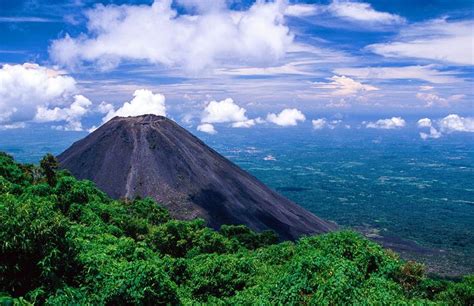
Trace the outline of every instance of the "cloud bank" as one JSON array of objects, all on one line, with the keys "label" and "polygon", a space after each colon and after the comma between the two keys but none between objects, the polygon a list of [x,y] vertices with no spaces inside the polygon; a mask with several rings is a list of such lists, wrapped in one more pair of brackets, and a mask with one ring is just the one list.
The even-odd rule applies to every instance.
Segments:
[{"label": "cloud bank", "polygon": [[189,1],[179,1],[186,7],[196,7],[197,15],[180,15],[172,7],[172,1],[156,0],[150,5],[98,5],[87,13],[87,32],[75,37],[67,36],[53,42],[50,48],[50,55],[58,64],[73,67],[84,62],[91,62],[103,69],[113,68],[125,60],[140,60],[167,66],[178,66],[195,71],[224,62],[228,63],[243,62],[255,64],[267,64],[283,57],[293,42],[293,36],[285,24],[284,15],[285,6],[282,1],[270,2],[258,1],[245,11],[234,11],[216,4],[211,11],[207,9],[209,2]]},{"label": "cloud bank", "polygon": [[82,130],[82,126],[80,121],[83,116],[89,112],[89,109],[92,104],[86,97],[79,95],[75,80],[61,71],[47,68],[36,64],[27,63],[20,65],[3,65],[0,70],[0,126],[7,128],[19,128],[26,127],[26,122],[57,122],[64,121],[66,126],[57,126],[66,130]]}]

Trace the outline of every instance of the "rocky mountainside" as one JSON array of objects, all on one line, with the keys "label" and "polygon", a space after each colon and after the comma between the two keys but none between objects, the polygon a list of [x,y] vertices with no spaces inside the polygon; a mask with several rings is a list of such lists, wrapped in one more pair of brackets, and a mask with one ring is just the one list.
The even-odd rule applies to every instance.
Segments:
[{"label": "rocky mountainside", "polygon": [[200,217],[206,220],[209,226],[217,229],[223,224],[243,224],[257,231],[272,229],[283,239],[294,239],[302,235],[327,232],[335,228],[334,224],[321,219],[280,195],[209,147],[200,140],[171,120],[160,116],[144,115],[136,117],[118,117],[114,118],[83,139],[75,143],[58,157],[62,167],[67,169],[79,179],[90,179],[113,198],[130,198],[150,196],[169,209],[172,216],[179,219],[189,219]]}]

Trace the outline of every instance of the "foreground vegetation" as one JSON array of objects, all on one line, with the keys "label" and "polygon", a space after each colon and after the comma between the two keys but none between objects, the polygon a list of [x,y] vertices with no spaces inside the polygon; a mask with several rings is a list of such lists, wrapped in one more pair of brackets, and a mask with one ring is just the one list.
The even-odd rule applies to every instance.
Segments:
[{"label": "foreground vegetation", "polygon": [[49,304],[53,305],[74,304],[120,305],[193,304],[201,303],[218,304],[406,304],[433,304],[472,305],[474,301],[474,276],[469,276],[458,282],[430,279],[425,276],[423,266],[417,263],[402,261],[393,253],[351,231],[345,231],[300,239],[296,242],[277,243],[275,235],[269,232],[257,234],[242,226],[224,226],[217,232],[207,228],[202,220],[180,221],[171,219],[167,211],[149,199],[137,199],[133,201],[116,201],[109,198],[89,181],[78,181],[64,171],[58,171],[56,159],[48,154],[39,166],[17,164],[9,155],[0,154],[0,304],[6,305]]}]

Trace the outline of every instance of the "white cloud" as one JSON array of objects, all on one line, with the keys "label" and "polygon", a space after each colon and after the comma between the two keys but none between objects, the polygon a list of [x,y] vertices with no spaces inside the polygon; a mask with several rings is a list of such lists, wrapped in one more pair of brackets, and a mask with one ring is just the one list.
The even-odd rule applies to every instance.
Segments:
[{"label": "white cloud", "polygon": [[429,91],[434,89],[434,88],[433,86],[425,85],[421,85],[423,86],[419,86],[419,89],[422,91]]},{"label": "white cloud", "polygon": [[249,128],[255,125],[256,124],[256,120],[252,119],[248,119],[250,120],[241,121],[232,123],[232,127],[237,128]]},{"label": "white cloud", "polygon": [[442,133],[435,128],[431,119],[429,118],[423,118],[419,120],[418,120],[417,124],[419,128],[429,128],[429,133],[421,132],[419,133],[420,137],[424,140],[429,139],[436,139],[441,137]]},{"label": "white cloud", "polygon": [[314,5],[310,4],[294,4],[292,5],[288,5],[286,9],[285,10],[285,15],[288,16],[300,17],[307,16],[313,16],[322,11],[321,6]]},{"label": "white cloud", "polygon": [[310,16],[314,16],[324,14],[328,14],[332,16],[352,22],[380,25],[393,25],[405,23],[406,20],[402,17],[398,15],[385,12],[376,11],[369,3],[360,2],[344,1],[334,0],[328,5],[297,4],[289,5],[286,9],[285,14],[289,16],[301,17]]},{"label": "white cloud", "polygon": [[325,83],[323,82],[317,82],[313,83],[314,88],[328,89],[333,90],[331,94],[338,96],[348,96],[363,92],[379,90],[375,87],[370,85],[363,84],[348,77],[344,76],[338,76],[334,75],[336,76],[331,77],[332,82]]},{"label": "white cloud", "polygon": [[178,66],[194,71],[224,63],[268,64],[282,58],[293,43],[293,36],[285,23],[284,16],[285,6],[282,1],[270,2],[259,1],[244,11],[235,11],[225,8],[217,8],[210,11],[203,9],[208,1],[202,5],[197,1],[184,1],[187,7],[195,6],[200,14],[190,15],[178,15],[171,5],[172,1],[156,0],[152,5],[98,5],[86,13],[88,20],[87,26],[88,32],[74,38],[67,35],[63,38],[53,42],[50,48],[50,54],[57,63],[68,66],[74,66],[83,62],[93,62],[103,69],[113,68],[124,60],[144,60],[151,63],[167,66]]},{"label": "white cloud", "polygon": [[5,17],[3,16],[1,17],[0,18],[0,23],[45,23],[58,22],[62,22],[62,20],[58,19],[52,19],[39,17],[19,16],[9,16]]},{"label": "white cloud", "polygon": [[26,122],[65,122],[65,125],[59,125],[55,127],[57,129],[77,131],[82,130],[81,118],[89,112],[92,104],[90,100],[82,95],[77,94],[76,82],[72,77],[65,75],[62,71],[51,69],[36,64],[28,63],[21,65],[4,65],[0,70],[0,125],[5,129],[18,128],[22,128],[26,127]]},{"label": "white cloud", "polygon": [[322,129],[326,126],[327,122],[325,118],[322,118],[318,119],[312,120],[312,123],[313,129],[318,130]]},{"label": "white cloud", "polygon": [[161,94],[154,94],[152,91],[144,89],[135,90],[133,96],[135,97],[129,102],[125,102],[119,109],[115,110],[111,109],[107,104],[103,105],[103,109],[109,109],[107,115],[103,118],[103,122],[109,121],[111,119],[116,116],[124,117],[131,116],[136,116],[148,114],[152,114],[162,116],[166,116],[165,96]]},{"label": "white cloud", "polygon": [[445,133],[458,132],[474,132],[474,117],[462,117],[456,114],[450,114],[439,121],[438,124],[441,131]]},{"label": "white cloud", "polygon": [[461,80],[455,77],[453,72],[447,71],[438,71],[434,65],[426,65],[424,66],[415,66],[393,67],[387,67],[343,68],[338,68],[334,70],[335,73],[366,79],[386,79],[390,80],[405,79],[423,80],[431,83],[435,83],[439,84],[460,82]]},{"label": "white cloud", "polygon": [[234,103],[233,99],[229,98],[221,101],[212,101],[208,103],[204,110],[201,122],[210,123],[223,123],[234,122],[247,121],[248,119],[246,115],[246,109],[241,107]]},{"label": "white cloud", "polygon": [[420,132],[419,134],[421,139],[425,140],[430,138],[435,139],[437,139],[441,137],[442,135],[436,128],[432,127],[430,127],[430,129],[429,133]]},{"label": "white cloud", "polygon": [[97,110],[97,111],[103,114],[107,114],[109,112],[114,110],[114,108],[112,104],[104,102],[102,102],[98,105]]},{"label": "white cloud", "polygon": [[438,95],[432,93],[428,93],[420,92],[421,93],[417,93],[416,96],[418,99],[423,101],[426,102],[426,106],[429,107],[430,107],[436,104],[447,106],[447,100],[438,96]]},{"label": "white cloud", "polygon": [[427,118],[423,118],[419,120],[418,121],[417,123],[418,127],[430,127],[432,126],[432,122],[431,119]]},{"label": "white cloud", "polygon": [[0,124],[12,124],[18,122],[32,121],[35,116],[38,107],[63,106],[67,105],[71,103],[72,97],[77,91],[75,81],[71,76],[63,75],[61,71],[53,70],[36,64],[26,63],[22,65],[3,65],[0,70]]},{"label": "white cloud", "polygon": [[397,15],[384,12],[377,11],[372,8],[370,4],[361,2],[342,1],[334,0],[327,8],[332,14],[341,18],[360,22],[364,22],[384,24],[400,24],[405,22],[405,19]]},{"label": "white cloud", "polygon": [[27,125],[23,122],[18,122],[16,123],[0,125],[0,130],[4,130],[17,129],[25,128],[26,126]]},{"label": "white cloud", "polygon": [[68,131],[83,131],[82,125],[80,120],[83,116],[89,112],[89,109],[92,104],[90,100],[85,97],[81,95],[74,96],[74,102],[70,106],[61,108],[59,107],[55,107],[51,109],[43,106],[38,106],[36,115],[34,119],[38,122],[52,122],[65,121],[67,124],[64,126],[57,126],[57,129],[62,129]]},{"label": "white cloud", "polygon": [[[451,114],[439,120],[432,120],[428,118],[425,118],[418,120],[418,127],[423,128],[429,128],[429,133],[420,132],[420,136],[423,140],[430,139],[435,139],[440,138],[443,134],[455,132],[474,132],[474,118],[470,117],[462,117],[456,114]],[[436,129],[435,124],[437,127]]]},{"label": "white cloud", "polygon": [[249,119],[246,115],[246,109],[237,105],[231,98],[227,98],[221,101],[212,101],[208,103],[203,112],[201,120],[201,123],[231,123],[231,126],[235,128],[249,128],[253,126],[258,123],[262,123],[262,118]]},{"label": "white cloud", "polygon": [[366,128],[385,129],[396,129],[405,127],[406,123],[406,122],[403,118],[399,117],[391,117],[393,118],[384,119],[380,119],[375,122],[370,122],[366,123]]},{"label": "white cloud", "polygon": [[[318,118],[320,119],[316,119],[312,120],[312,125],[314,130],[320,130],[326,128],[333,130],[339,127],[341,127],[343,122],[340,119],[328,121],[326,118]],[[350,129],[351,127],[350,125],[346,124],[342,126],[346,129]]]},{"label": "white cloud", "polygon": [[217,132],[212,124],[206,123],[204,123],[197,126],[197,130],[205,133],[212,134],[216,134]]},{"label": "white cloud", "polygon": [[464,95],[453,95],[446,98],[441,97],[434,93],[428,92],[420,92],[416,94],[416,97],[420,100],[424,101],[426,107],[430,107],[437,106],[446,107],[450,106],[451,102],[455,102],[461,100],[466,96]]},{"label": "white cloud", "polygon": [[267,121],[281,126],[296,126],[298,123],[298,121],[305,121],[306,119],[303,113],[299,110],[294,108],[292,109],[287,108],[287,109],[282,110],[279,114],[271,113],[267,115]]},{"label": "white cloud", "polygon": [[415,58],[424,59],[463,65],[474,65],[474,48],[473,44],[474,38],[474,20],[456,21],[449,21],[446,19],[436,19],[425,22],[414,24],[403,29],[396,38],[392,42],[372,44],[367,47],[370,51],[387,57],[404,58]]}]

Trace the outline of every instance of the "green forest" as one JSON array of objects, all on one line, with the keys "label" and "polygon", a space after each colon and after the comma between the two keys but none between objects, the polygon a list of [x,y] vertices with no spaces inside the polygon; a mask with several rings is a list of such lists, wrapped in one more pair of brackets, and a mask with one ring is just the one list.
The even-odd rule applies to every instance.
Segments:
[{"label": "green forest", "polygon": [[18,163],[9,155],[0,152],[0,305],[133,305],[186,304],[287,305],[300,304],[323,305],[356,304],[411,304],[474,305],[474,275],[453,281],[427,277],[423,264],[400,259],[398,255],[352,231],[342,231],[316,236],[302,238],[294,242],[279,242],[275,234],[271,232],[256,233],[244,226],[232,225],[224,226],[218,231],[207,228],[203,220],[181,221],[172,219],[164,208],[149,198],[126,201],[112,200],[89,181],[77,180],[65,171],[59,170],[57,160],[51,155],[45,156],[39,166]]}]

